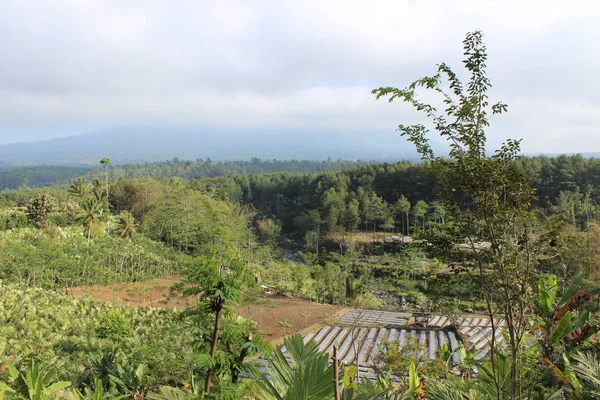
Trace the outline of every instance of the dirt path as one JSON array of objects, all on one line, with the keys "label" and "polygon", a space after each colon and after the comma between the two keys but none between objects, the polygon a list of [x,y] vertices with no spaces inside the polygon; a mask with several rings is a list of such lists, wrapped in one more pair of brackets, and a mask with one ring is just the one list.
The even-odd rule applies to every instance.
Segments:
[{"label": "dirt path", "polygon": [[[349,308],[315,303],[305,300],[277,296],[260,297],[238,309],[237,313],[256,322],[263,333],[265,339],[274,344],[279,344],[285,336],[298,332],[303,332],[334,321]],[[183,297],[178,293],[172,291],[171,287],[179,281],[175,279],[156,279],[150,281],[127,284],[117,284],[105,286],[94,286],[73,288],[69,293],[76,297],[83,298],[88,298],[99,301],[112,302],[130,306],[147,306],[182,310],[192,303],[192,299]]]}]

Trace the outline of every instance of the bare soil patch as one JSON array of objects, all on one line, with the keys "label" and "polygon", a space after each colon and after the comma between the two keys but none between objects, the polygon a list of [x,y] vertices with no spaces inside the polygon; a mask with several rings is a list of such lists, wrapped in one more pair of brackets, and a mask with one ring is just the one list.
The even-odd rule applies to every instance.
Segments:
[{"label": "bare soil patch", "polygon": [[[279,344],[285,336],[299,332],[303,333],[323,324],[334,322],[342,314],[349,310],[345,307],[314,303],[306,300],[290,298],[283,296],[263,296],[255,299],[237,310],[238,314],[255,321],[263,333],[265,339],[274,344]],[[183,297],[178,293],[171,290],[172,286],[177,283],[178,279],[156,279],[151,281],[103,286],[93,286],[73,288],[69,293],[76,297],[85,298],[106,302],[112,302],[129,306],[147,306],[181,310],[194,303],[193,299]]]},{"label": "bare soil patch", "polygon": [[345,307],[314,303],[306,300],[274,296],[270,297],[261,297],[256,302],[243,306],[238,310],[238,314],[256,321],[266,340],[274,344],[279,344],[284,337],[291,334],[299,332],[304,333],[324,324],[331,323],[337,320],[339,316],[349,310]]}]

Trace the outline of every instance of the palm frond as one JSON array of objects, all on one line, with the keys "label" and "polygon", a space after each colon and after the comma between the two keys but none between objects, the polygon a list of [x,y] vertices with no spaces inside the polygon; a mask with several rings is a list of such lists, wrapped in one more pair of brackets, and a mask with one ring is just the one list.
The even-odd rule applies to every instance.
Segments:
[{"label": "palm frond", "polygon": [[573,371],[584,381],[596,389],[600,389],[600,361],[595,354],[578,352],[572,355],[572,357],[575,362],[572,366]]}]

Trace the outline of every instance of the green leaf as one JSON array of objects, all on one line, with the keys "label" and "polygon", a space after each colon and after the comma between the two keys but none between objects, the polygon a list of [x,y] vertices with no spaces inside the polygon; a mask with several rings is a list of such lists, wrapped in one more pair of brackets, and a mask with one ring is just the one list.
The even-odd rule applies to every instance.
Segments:
[{"label": "green leaf", "polygon": [[135,374],[139,384],[140,383],[141,383],[143,379],[145,368],[144,364],[140,364],[136,370]]},{"label": "green leaf", "polygon": [[11,378],[16,379],[20,376],[20,374],[16,367],[12,364],[9,363],[8,366],[9,376],[10,374]]},{"label": "green leaf", "polygon": [[583,388],[581,383],[572,368],[570,361],[566,355],[567,354],[563,354],[564,366],[564,375],[574,389],[576,393],[580,392]]},{"label": "green leaf", "polygon": [[189,397],[187,393],[177,388],[165,386],[161,386],[159,390],[160,393],[154,393],[152,392],[148,393],[147,398],[150,400],[184,400]]},{"label": "green leaf", "polygon": [[589,310],[585,309],[580,313],[579,317],[576,322],[573,326],[573,330],[583,327],[587,322],[589,317]]},{"label": "green leaf", "polygon": [[333,395],[333,367],[329,365],[328,356],[318,352],[318,346],[313,342],[304,345],[302,336],[297,334],[284,340],[286,351],[292,361],[291,366],[280,349],[276,349],[270,357],[267,369],[271,378],[260,382],[259,387],[261,391],[261,399],[270,400],[294,399],[303,400],[331,399]]},{"label": "green leaf", "polygon": [[583,271],[578,271],[573,278],[568,288],[563,295],[558,304],[558,308],[559,308],[566,304],[573,295],[579,288],[583,279]]},{"label": "green leaf", "polygon": [[558,288],[557,277],[553,275],[549,275],[541,278],[538,284],[538,307],[543,315],[546,317],[551,317],[554,311],[553,306]]},{"label": "green leaf", "polygon": [[551,344],[555,344],[564,338],[568,334],[573,331],[573,327],[571,323],[572,314],[569,310],[558,323],[550,339]]},{"label": "green leaf", "polygon": [[343,388],[347,388],[351,387],[356,377],[357,371],[357,369],[355,365],[351,365],[345,370],[343,378]]},{"label": "green leaf", "polygon": [[409,367],[409,378],[408,376],[409,382],[409,387],[411,391],[411,392],[416,390],[419,384],[419,377],[416,370],[416,366],[412,361]]},{"label": "green leaf", "polygon": [[591,298],[596,297],[594,296],[600,295],[600,288],[596,288],[588,292],[588,296]]},{"label": "green leaf", "polygon": [[61,390],[67,387],[71,386],[71,382],[67,381],[61,381],[59,382],[53,383],[53,384],[43,390],[42,394],[42,398],[46,398],[51,396]]},{"label": "green leaf", "polygon": [[553,363],[545,357],[541,357],[540,360],[546,367],[550,371],[552,375],[559,383],[565,387],[570,390],[574,389],[572,384],[563,371],[562,371]]},{"label": "green leaf", "polygon": [[8,392],[9,393],[14,393],[15,391],[3,382],[0,382],[0,400],[4,399],[4,394]]}]

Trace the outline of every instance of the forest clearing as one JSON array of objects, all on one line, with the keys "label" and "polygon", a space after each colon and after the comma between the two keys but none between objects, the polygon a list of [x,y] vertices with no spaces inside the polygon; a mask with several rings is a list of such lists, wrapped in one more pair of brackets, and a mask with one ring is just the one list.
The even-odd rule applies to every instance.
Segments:
[{"label": "forest clearing", "polygon": [[[278,295],[267,295],[254,297],[235,310],[237,314],[256,322],[265,339],[273,345],[278,345],[282,343],[284,337],[296,333],[303,333],[318,329],[323,325],[335,322],[340,316],[346,313],[349,309],[343,306],[315,303],[308,300],[292,298]],[[154,307],[167,309],[182,310],[193,305],[194,299],[185,297],[171,288],[181,280],[172,278],[170,279],[155,279],[143,282],[97,286],[80,287],[69,289],[68,293],[76,297],[105,302],[110,302],[132,307]]]}]

